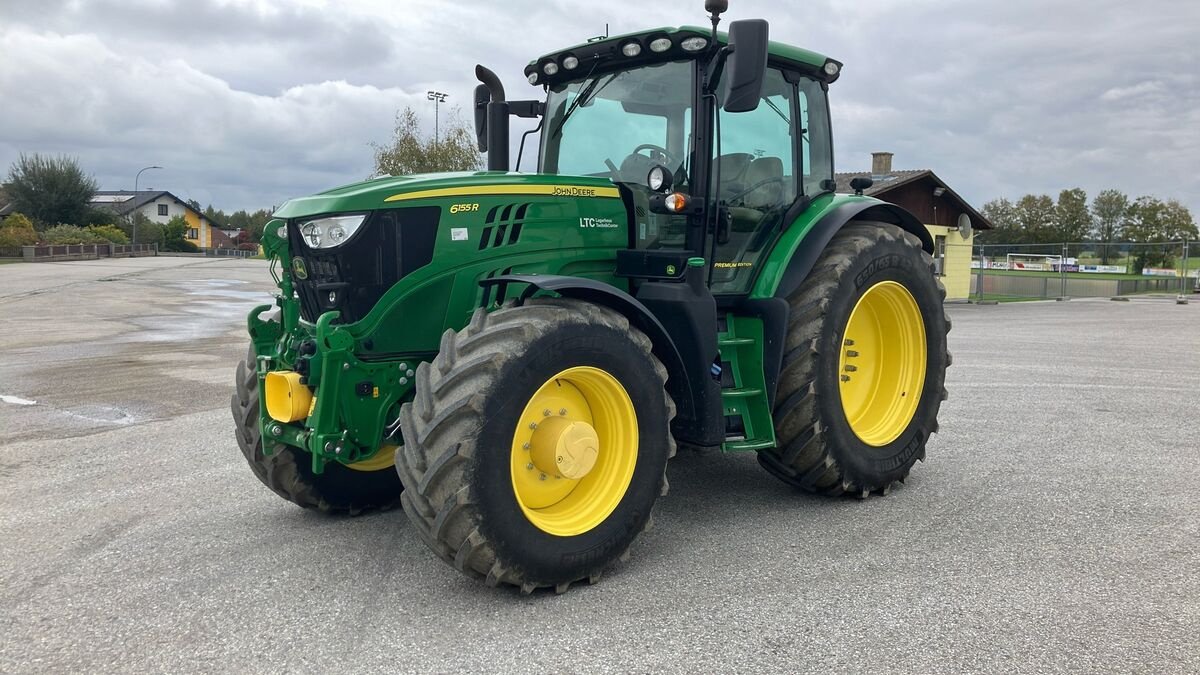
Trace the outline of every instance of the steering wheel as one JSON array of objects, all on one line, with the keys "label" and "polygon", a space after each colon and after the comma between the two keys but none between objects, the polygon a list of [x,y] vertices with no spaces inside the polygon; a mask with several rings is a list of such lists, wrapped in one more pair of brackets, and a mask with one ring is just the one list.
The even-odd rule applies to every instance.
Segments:
[{"label": "steering wheel", "polygon": [[[678,166],[683,163],[678,161],[669,150],[661,146],[648,143],[643,143],[634,148],[631,155],[636,155],[643,150],[650,150],[655,151],[662,155],[668,166]],[[649,157],[650,161],[654,161],[654,157]]]},{"label": "steering wheel", "polygon": [[[643,143],[634,148],[632,152],[624,158],[619,168],[609,159],[604,160],[615,182],[627,181],[640,182],[644,181],[651,168],[656,164],[665,164],[669,168],[682,166],[682,162],[677,159],[664,147],[648,143]],[[661,161],[652,156],[640,154],[644,150],[649,150],[661,154]]]}]

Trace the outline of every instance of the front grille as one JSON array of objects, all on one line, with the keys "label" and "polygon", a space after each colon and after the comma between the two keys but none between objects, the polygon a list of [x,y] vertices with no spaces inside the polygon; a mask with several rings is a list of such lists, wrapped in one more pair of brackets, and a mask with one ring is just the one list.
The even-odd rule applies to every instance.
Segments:
[{"label": "front grille", "polygon": [[340,311],[339,323],[352,323],[365,317],[388,289],[406,276],[431,262],[441,210],[438,206],[401,209],[390,209],[373,212],[349,241],[334,249],[311,249],[299,234],[300,220],[289,221],[289,240],[293,257],[302,257],[309,275],[307,279],[293,279],[301,304],[301,317],[311,322],[327,311]]}]

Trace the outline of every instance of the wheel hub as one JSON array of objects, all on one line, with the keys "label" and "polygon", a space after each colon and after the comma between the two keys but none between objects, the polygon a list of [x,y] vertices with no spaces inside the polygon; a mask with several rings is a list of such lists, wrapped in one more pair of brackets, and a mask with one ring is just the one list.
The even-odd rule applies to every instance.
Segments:
[{"label": "wheel hub", "polygon": [[562,417],[550,417],[540,424],[533,434],[531,441],[531,458],[534,465],[542,472],[548,474],[556,474],[571,480],[579,480],[588,474],[595,466],[599,454],[598,450],[600,443],[596,430],[586,422],[569,420]]}]

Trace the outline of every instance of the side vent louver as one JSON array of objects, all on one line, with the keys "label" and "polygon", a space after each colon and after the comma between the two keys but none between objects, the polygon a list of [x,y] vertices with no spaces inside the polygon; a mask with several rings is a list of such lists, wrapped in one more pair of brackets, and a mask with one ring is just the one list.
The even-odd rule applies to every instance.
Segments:
[{"label": "side vent louver", "polygon": [[531,203],[513,204],[491,208],[485,220],[485,227],[482,232],[477,249],[482,250],[516,244],[519,240],[520,234]]}]

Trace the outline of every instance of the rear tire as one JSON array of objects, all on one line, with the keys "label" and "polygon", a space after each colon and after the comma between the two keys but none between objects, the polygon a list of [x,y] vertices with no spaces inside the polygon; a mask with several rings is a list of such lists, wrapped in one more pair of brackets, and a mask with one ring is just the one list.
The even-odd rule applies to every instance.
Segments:
[{"label": "rear tire", "polygon": [[[610,564],[626,556],[633,541],[647,526],[655,500],[666,492],[665,466],[675,447],[668,427],[676,409],[665,389],[666,370],[652,354],[650,340],[617,312],[589,303],[564,299],[534,299],[521,306],[507,306],[490,313],[479,309],[462,332],[446,331],[436,359],[417,368],[415,400],[401,408],[401,427],[406,443],[397,451],[396,467],[406,488],[402,497],[404,508],[423,540],[437,555],[463,573],[486,581],[487,585],[510,584],[527,593],[544,586],[562,592],[579,579],[595,583]],[[541,434],[576,420],[577,410],[589,411],[586,416],[593,426],[595,465],[572,484],[539,458]],[[616,396],[607,400],[571,373],[600,373],[599,381],[615,383]],[[574,403],[549,403],[569,390],[578,395]],[[570,491],[546,497],[559,486]],[[619,418],[620,424],[604,424],[605,418]],[[561,511],[572,509],[578,517],[568,518]]]},{"label": "rear tire", "polygon": [[[399,503],[402,486],[391,466],[370,472],[358,471],[336,463],[326,464],[323,474],[313,474],[311,467],[311,456],[302,450],[278,443],[269,457],[263,451],[260,424],[259,382],[255,369],[246,364],[254,364],[255,354],[251,345],[246,360],[239,363],[236,373],[236,390],[231,399],[231,407],[238,445],[256,477],[279,496],[302,507],[331,513],[355,516],[371,510],[387,510]],[[386,447],[379,452],[389,452]]]},{"label": "rear tire", "polygon": [[[933,261],[915,236],[892,224],[859,222],[846,226],[834,236],[804,283],[789,296],[790,314],[784,361],[775,406],[777,447],[759,452],[761,466],[785,482],[806,491],[830,495],[848,494],[864,498],[873,492],[885,494],[896,481],[903,481],[917,460],[924,460],[928,438],[938,430],[937,415],[945,396],[944,371],[951,361],[946,338],[950,325],[943,308],[945,289],[933,273]],[[919,400],[909,416],[907,412],[881,434],[868,423],[850,423],[852,404],[843,404],[843,379],[859,376],[845,356],[854,343],[846,343],[851,317],[865,295],[877,288],[904,289],[895,294],[911,298],[914,321],[924,332],[924,377],[911,380],[921,388]]]}]

